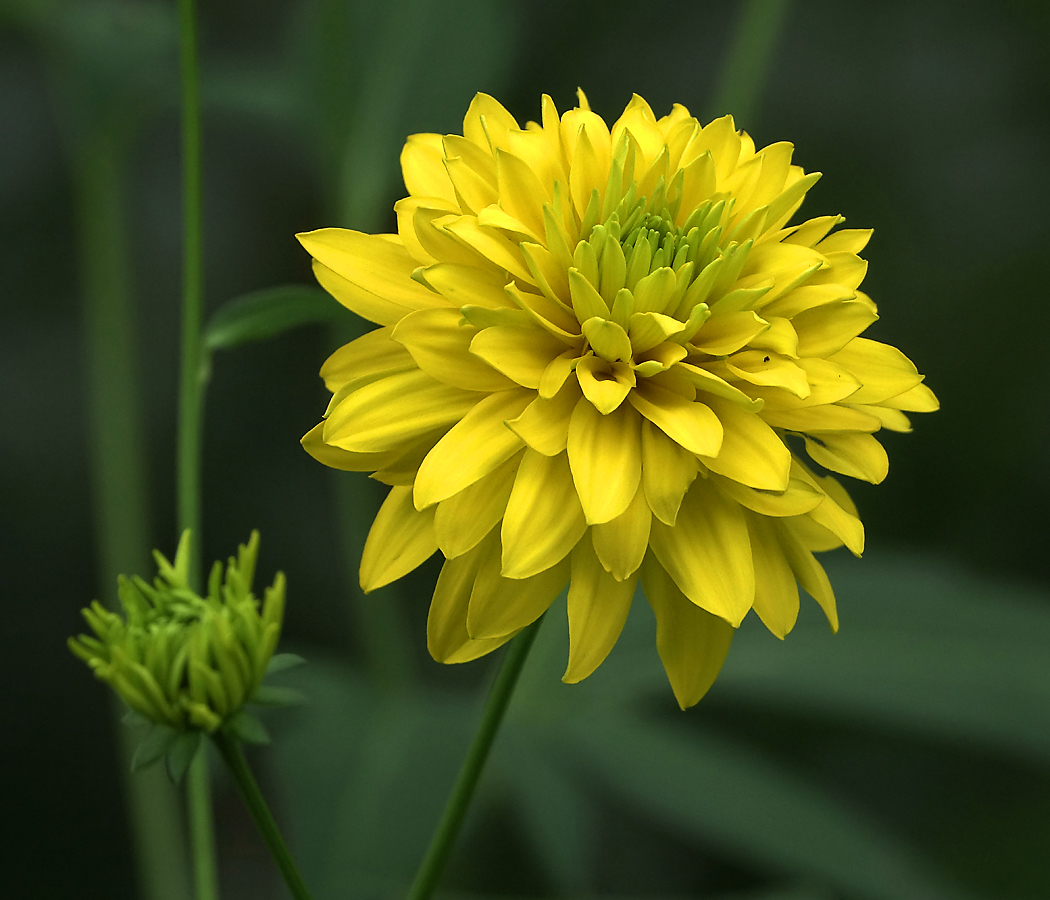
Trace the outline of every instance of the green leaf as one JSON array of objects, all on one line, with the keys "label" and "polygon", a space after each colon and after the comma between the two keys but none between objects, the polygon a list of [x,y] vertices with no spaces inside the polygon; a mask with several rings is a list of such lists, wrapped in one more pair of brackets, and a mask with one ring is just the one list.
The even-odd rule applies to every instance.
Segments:
[{"label": "green leaf", "polygon": [[267,676],[305,664],[306,660],[302,657],[293,653],[277,653],[272,656],[267,666],[265,674]]},{"label": "green leaf", "polygon": [[162,757],[174,743],[180,734],[179,730],[168,726],[158,725],[153,725],[136,749],[131,765],[132,771],[138,771],[152,764]]},{"label": "green leaf", "polygon": [[193,759],[201,745],[203,734],[198,730],[182,732],[169,749],[166,758],[167,771],[172,782],[177,785],[181,783]]},{"label": "green leaf", "polygon": [[249,702],[263,706],[280,707],[303,704],[307,699],[302,692],[292,688],[262,684],[252,695]]},{"label": "green leaf", "polygon": [[940,881],[908,846],[892,837],[825,791],[742,743],[708,732],[696,732],[652,722],[633,722],[615,715],[580,717],[564,724],[565,732],[590,769],[604,775],[608,786],[636,808],[656,817],[680,834],[716,847],[752,870],[789,871],[830,883],[850,895],[897,900],[902,897],[949,898],[967,896]]},{"label": "green leaf", "polygon": [[225,730],[242,742],[250,744],[268,744],[271,740],[268,732],[260,720],[253,714],[242,708],[235,713],[223,726]]},{"label": "green leaf", "polygon": [[290,329],[310,324],[333,322],[345,316],[346,312],[333,298],[319,288],[302,285],[287,285],[252,292],[229,301],[219,308],[208,323],[203,338],[208,350],[229,349],[248,343],[272,338]]},{"label": "green leaf", "polygon": [[126,726],[132,728],[143,728],[151,725],[149,719],[134,710],[129,710],[121,717],[121,722]]}]

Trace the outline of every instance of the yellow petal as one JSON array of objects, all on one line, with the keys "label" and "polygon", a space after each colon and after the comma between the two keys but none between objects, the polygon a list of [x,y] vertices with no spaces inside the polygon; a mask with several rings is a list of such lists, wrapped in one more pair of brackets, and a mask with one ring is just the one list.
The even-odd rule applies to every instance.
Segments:
[{"label": "yellow petal", "polygon": [[687,377],[698,391],[715,395],[731,401],[742,407],[749,412],[756,412],[762,409],[762,400],[756,400],[707,369],[691,365],[687,363],[682,363],[677,370]]},{"label": "yellow petal", "polygon": [[792,324],[798,336],[798,353],[803,356],[818,357],[827,357],[837,352],[879,318],[868,305],[858,301],[839,300],[801,312],[793,318]]},{"label": "yellow petal", "polygon": [[483,329],[470,341],[470,353],[510,379],[523,387],[535,389],[539,387],[544,372],[549,364],[564,351],[564,344],[539,328],[531,326],[525,327],[495,326]]},{"label": "yellow petal", "polygon": [[526,578],[550,568],[565,558],[586,531],[586,524],[566,454],[549,458],[526,448],[502,523],[502,574],[508,578]]},{"label": "yellow petal", "polygon": [[463,211],[476,214],[497,200],[497,192],[463,157],[453,157],[442,160],[448,176],[455,189],[458,204]]},{"label": "yellow petal", "polygon": [[515,278],[526,284],[533,284],[533,278],[516,243],[512,242],[495,229],[480,225],[474,216],[461,216],[452,219],[443,225],[445,230],[464,245],[497,268],[506,270]]},{"label": "yellow petal", "polygon": [[512,308],[504,289],[508,279],[505,274],[458,263],[442,262],[425,268],[422,274],[427,283],[455,307],[460,307],[472,305],[496,309]]},{"label": "yellow petal", "polygon": [[658,563],[647,560],[642,571],[643,590],[654,612],[657,623],[657,648],[677,701],[683,710],[695,704],[707,693],[722,667],[735,631],[726,621],[709,613],[690,602]]},{"label": "yellow petal", "polygon": [[856,432],[873,433],[882,426],[879,418],[864,412],[858,408],[833,404],[782,410],[775,409],[772,403],[761,412],[761,417],[771,426],[792,431],[809,433],[818,432]]},{"label": "yellow petal", "polygon": [[916,387],[923,380],[913,363],[898,349],[882,343],[859,337],[849,342],[845,347],[829,358],[859,379],[863,386],[851,396],[851,402],[863,404],[879,403]]},{"label": "yellow petal", "polygon": [[437,134],[425,134],[421,133],[408,136],[400,157],[401,168],[406,187],[410,195],[425,197],[439,197],[450,202],[455,200],[455,195],[442,163],[444,155],[441,136]]},{"label": "yellow petal", "polygon": [[596,316],[586,320],[582,325],[582,330],[595,354],[610,362],[625,361],[630,361],[632,357],[632,343],[624,329],[613,321]]},{"label": "yellow petal", "polygon": [[391,328],[386,327],[376,329],[337,349],[322,365],[320,374],[327,388],[334,393],[343,388],[354,389],[391,374],[416,368],[413,359],[403,346],[390,340]]},{"label": "yellow petal", "polygon": [[565,383],[576,367],[579,354],[576,350],[570,349],[560,354],[548,364],[541,377],[539,388],[539,396],[545,399],[551,399],[561,391]]},{"label": "yellow petal", "polygon": [[405,316],[394,328],[390,338],[406,347],[420,369],[439,381],[465,390],[491,392],[507,390],[516,387],[515,383],[471,352],[471,341],[479,332],[465,321],[461,312],[453,307],[418,311]]},{"label": "yellow petal", "polygon": [[495,526],[503,517],[520,460],[520,454],[516,454],[495,470],[453,496],[437,504],[434,520],[434,530],[439,549],[449,559],[462,555],[475,547]]},{"label": "yellow petal", "polygon": [[397,459],[400,454],[400,449],[375,453],[347,451],[325,443],[323,439],[324,422],[321,422],[307,433],[301,440],[302,446],[313,458],[327,466],[346,471],[370,472],[383,468]]},{"label": "yellow petal", "polygon": [[566,683],[574,684],[589,676],[605,659],[621,633],[629,611],[637,580],[637,574],[623,581],[617,581],[604,570],[588,540],[579,542],[571,557],[571,577],[567,601],[570,645],[568,665],[562,679]]},{"label": "yellow petal", "polygon": [[713,456],[719,453],[723,439],[723,429],[718,416],[706,404],[688,400],[667,390],[657,387],[650,379],[631,392],[629,399],[634,408],[671,438],[692,453],[707,456]]},{"label": "yellow petal", "polygon": [[916,412],[931,412],[940,409],[940,403],[932,391],[924,384],[920,384],[909,390],[882,401],[881,405],[894,409]]},{"label": "yellow petal", "polygon": [[750,543],[743,511],[737,504],[727,500],[704,480],[699,478],[686,494],[674,527],[670,527],[657,520],[652,523],[650,542],[657,559],[689,600],[737,627],[754,601],[755,582]]},{"label": "yellow petal", "polygon": [[[763,516],[786,517],[802,515],[814,509],[824,501],[825,497],[824,493],[807,479],[791,477],[786,490],[779,492],[755,490],[736,481],[716,475],[712,475],[712,481],[727,497],[745,507]],[[792,475],[796,474],[793,466]]]},{"label": "yellow petal", "polygon": [[506,426],[506,420],[520,415],[532,398],[531,392],[517,389],[491,394],[480,401],[438,441],[419,466],[414,489],[414,500],[418,509],[423,509],[452,496],[493,471],[522,448],[522,440]]},{"label": "yellow petal", "polygon": [[319,263],[361,289],[393,303],[412,309],[418,309],[448,305],[443,298],[412,280],[411,275],[418,264],[407,251],[398,237],[391,235],[370,235],[341,228],[327,228],[297,235],[301,244]]},{"label": "yellow petal", "polygon": [[835,596],[829,580],[823,568],[813,555],[803,544],[789,522],[778,522],[777,527],[780,533],[780,544],[786,559],[798,582],[820,605],[826,616],[833,632],[837,632],[839,625]]},{"label": "yellow petal", "polygon": [[749,515],[747,519],[756,579],[754,608],[762,622],[773,634],[782,639],[792,630],[797,619],[800,605],[795,576],[781,548],[779,531],[769,520],[759,515]]},{"label": "yellow petal", "polygon": [[888,472],[888,457],[882,445],[871,434],[843,433],[823,433],[806,436],[806,449],[812,459],[820,465],[832,471],[877,484],[884,480]]},{"label": "yellow petal", "polygon": [[463,135],[478,146],[493,152],[498,148],[506,146],[506,134],[512,130],[520,130],[517,121],[499,102],[489,95],[479,92],[474,97],[464,118],[463,125]]},{"label": "yellow petal", "polygon": [[343,306],[365,319],[385,326],[395,324],[404,316],[412,311],[409,307],[398,304],[364,290],[314,260],[312,266],[313,273],[321,287],[335,298]]},{"label": "yellow petal", "polygon": [[439,383],[419,369],[392,375],[361,388],[342,401],[325,422],[323,440],[340,448],[353,451],[376,452],[393,449],[437,429],[450,426],[464,416],[479,400],[479,394]]},{"label": "yellow petal", "polygon": [[467,630],[473,639],[491,639],[516,633],[539,618],[547,609],[564,587],[569,578],[568,560],[530,577],[521,579],[513,579],[500,576],[500,561],[496,554],[489,554],[480,568],[471,593],[467,618]]},{"label": "yellow petal", "polygon": [[865,248],[873,233],[873,229],[841,229],[820,241],[815,247],[819,252],[826,254],[834,252],[845,252],[853,254],[858,254]]},{"label": "yellow petal", "polygon": [[834,284],[841,285],[850,290],[856,290],[862,282],[867,270],[867,262],[854,254],[846,252],[835,251],[825,254],[829,267],[821,270],[811,278],[811,284]]},{"label": "yellow petal", "polygon": [[469,600],[478,571],[488,554],[499,556],[498,536],[495,541],[483,541],[467,554],[445,562],[439,575],[430,607],[427,624],[427,643],[430,654],[436,661],[444,663],[460,663],[470,661],[490,652],[508,641],[514,634],[509,634],[494,639],[474,640],[468,635],[466,624]]},{"label": "yellow petal", "polygon": [[785,293],[780,297],[762,306],[762,315],[767,318],[773,316],[790,319],[804,311],[837,301],[854,299],[855,292],[837,284],[813,284],[809,282]]},{"label": "yellow petal", "polygon": [[605,570],[617,581],[624,581],[639,569],[648,546],[652,515],[643,489],[640,485],[634,498],[622,514],[608,522],[592,526],[591,533],[593,547]]},{"label": "yellow petal", "polygon": [[714,472],[758,490],[784,491],[788,486],[791,456],[783,441],[758,415],[747,412],[735,404],[718,397],[708,396],[708,401],[725,431],[718,456],[702,461]]},{"label": "yellow petal", "polygon": [[371,527],[363,550],[360,569],[360,583],[366,593],[388,584],[418,567],[437,551],[433,523],[434,515],[432,510],[418,512],[412,504],[412,488],[393,487],[379,510]]},{"label": "yellow petal", "polygon": [[653,514],[661,521],[670,526],[675,524],[683,497],[697,475],[699,465],[695,455],[685,449],[649,421],[642,421],[641,426],[642,470],[642,484],[647,503]]},{"label": "yellow petal", "polygon": [[511,153],[501,150],[496,152],[499,201],[503,209],[526,225],[537,235],[544,235],[543,205],[550,201],[550,197],[533,171],[518,157]]},{"label": "yellow petal", "polygon": [[683,331],[685,324],[663,314],[651,312],[634,312],[630,318],[629,333],[631,345],[637,355],[653,348]]},{"label": "yellow petal", "polygon": [[507,426],[515,433],[532,449],[546,456],[555,456],[566,450],[570,418],[582,394],[577,380],[567,381],[554,398],[546,399],[541,396],[532,401],[519,417],[507,421]]},{"label": "yellow petal", "polygon": [[704,352],[712,355],[723,356],[736,352],[750,341],[769,327],[768,323],[754,312],[749,310],[713,316],[706,321],[692,339],[691,343]]},{"label": "yellow petal", "polygon": [[805,370],[791,360],[773,353],[759,350],[747,350],[736,354],[725,361],[725,366],[732,375],[756,385],[779,387],[801,398],[807,397],[811,391]]},{"label": "yellow petal", "polygon": [[581,398],[572,415],[569,426],[567,444],[568,460],[587,524],[607,522],[624,512],[636,494],[641,476],[640,422],[637,413],[630,407],[622,407],[604,416],[585,398]]},{"label": "yellow petal", "polygon": [[610,363],[589,353],[577,362],[576,369],[577,378],[584,395],[591,404],[603,414],[608,415],[618,408],[630,393],[636,382],[635,374],[626,363]]}]

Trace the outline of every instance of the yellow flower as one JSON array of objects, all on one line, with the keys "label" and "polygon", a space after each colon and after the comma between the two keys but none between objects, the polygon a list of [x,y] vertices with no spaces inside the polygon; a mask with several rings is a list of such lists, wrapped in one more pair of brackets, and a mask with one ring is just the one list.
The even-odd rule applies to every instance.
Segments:
[{"label": "yellow flower", "polygon": [[611,130],[579,94],[580,107],[561,115],[544,95],[541,121],[522,128],[495,99],[479,93],[465,115],[463,135],[413,134],[400,155],[408,196],[396,204],[398,234],[376,236],[332,228],[300,235],[320,284],[345,306],[381,327],[336,351],[320,371],[333,395],[325,420],[302,439],[307,450],[327,466],[368,472],[392,488],[371,529],[361,563],[361,584],[368,591],[403,576],[439,549],[445,557],[428,619],[428,647],[437,661],[462,663],[493,650],[540,616],[567,583],[570,641],[566,682],[583,680],[603,661],[620,634],[639,578],[657,618],[657,647],[680,706],[695,704],[715,680],[736,627],[751,608],[775,635],[784,637],[796,621],[801,583],[838,628],[833,590],[813,553],[843,545],[859,555],[864,531],[849,495],[834,477],[813,472],[800,450],[822,468],[876,483],[887,475],[887,457],[874,432],[910,429],[904,411],[934,411],[938,403],[909,359],[888,345],[857,336],[877,319],[875,303],[859,289],[867,265],[859,256],[871,231],[835,228],[839,215],[787,225],[817,177],[791,164],[792,144],[780,142],[758,151],[728,116],[702,127],[680,104],[661,119],[636,95]]}]

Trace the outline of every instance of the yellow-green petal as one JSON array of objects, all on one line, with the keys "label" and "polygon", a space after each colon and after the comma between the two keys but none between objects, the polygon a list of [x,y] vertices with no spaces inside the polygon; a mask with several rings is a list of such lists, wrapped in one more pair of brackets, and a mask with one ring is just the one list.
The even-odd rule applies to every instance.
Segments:
[{"label": "yellow-green petal", "polygon": [[363,551],[360,569],[360,584],[366,593],[388,584],[416,568],[438,550],[433,527],[433,510],[418,512],[412,504],[412,488],[399,486],[392,488],[377,514],[367,537]]}]

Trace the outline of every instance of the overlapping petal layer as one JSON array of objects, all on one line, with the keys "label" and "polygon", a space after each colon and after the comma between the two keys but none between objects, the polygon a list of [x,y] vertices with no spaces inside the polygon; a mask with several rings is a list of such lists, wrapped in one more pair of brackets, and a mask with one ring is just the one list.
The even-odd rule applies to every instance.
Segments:
[{"label": "overlapping petal layer", "polygon": [[911,429],[906,412],[933,411],[938,403],[911,362],[893,347],[859,336],[878,318],[874,302],[859,289],[868,264],[860,257],[871,231],[839,228],[838,215],[787,225],[817,177],[792,164],[792,145],[780,142],[759,150],[728,116],[703,126],[678,104],[662,119],[637,95],[610,129],[580,93],[580,106],[561,115],[545,95],[540,122],[523,127],[493,98],[477,94],[464,120],[463,135],[412,135],[400,156],[409,196],[396,204],[398,234],[373,236],[332,228],[300,235],[322,285],[347,307],[381,327],[334,353],[321,371],[333,396],[324,422],[303,438],[306,450],[328,466],[372,473],[392,488],[367,543],[360,576],[367,591],[402,576],[439,548],[446,559],[431,606],[427,641],[435,659],[458,663],[488,653],[537,618],[567,583],[571,652],[564,680],[579,681],[599,666],[619,636],[638,578],[657,616],[659,652],[681,707],[698,701],[717,675],[735,629],[751,608],[778,638],[789,633],[799,610],[799,584],[818,601],[836,629],[835,595],[813,553],[844,545],[859,555],[864,531],[846,491],[829,471],[879,483],[889,467],[877,431]]}]

